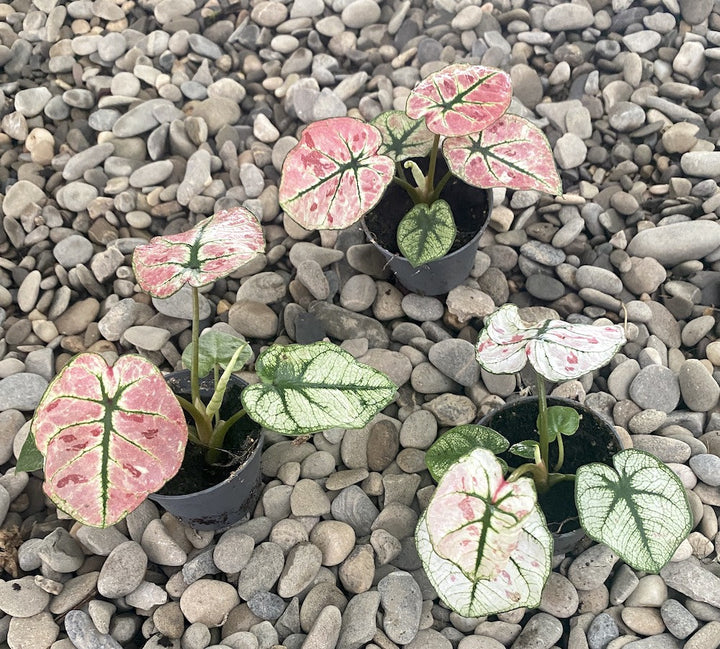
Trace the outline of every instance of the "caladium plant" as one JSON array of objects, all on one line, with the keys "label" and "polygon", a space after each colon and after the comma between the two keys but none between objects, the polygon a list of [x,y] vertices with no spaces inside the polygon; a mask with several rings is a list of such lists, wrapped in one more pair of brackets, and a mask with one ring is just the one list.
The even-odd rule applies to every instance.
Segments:
[{"label": "caladium plant", "polygon": [[[355,361],[351,355],[331,343],[320,342],[309,345],[270,346],[257,357],[256,368],[260,382],[244,388],[235,413],[224,421],[219,411],[230,376],[253,356],[245,339],[212,329],[200,335],[199,288],[231,273],[265,248],[262,229],[255,216],[243,207],[219,212],[184,233],[156,238],[134,250],[133,265],[138,284],[154,298],[168,298],[188,284],[191,288],[193,308],[192,339],[181,357],[191,374],[191,395],[189,400],[173,394],[158,369],[141,356],[130,354],[121,357],[111,366],[98,354],[82,353],[70,360],[49,386],[35,412],[31,428],[17,463],[18,470],[45,469],[45,491],[58,507],[86,525],[104,527],[117,523],[180,470],[187,440],[205,447],[207,463],[214,463],[231,427],[243,416],[285,435],[296,436],[335,427],[361,428],[394,398],[396,387],[383,373]],[[206,404],[200,397],[199,379],[212,374],[214,393]],[[187,425],[183,410],[190,415],[194,425]]]},{"label": "caladium plant", "polygon": [[[439,484],[417,526],[416,543],[424,568],[442,601],[464,616],[484,616],[524,606],[538,606],[551,563],[551,536],[537,501],[537,494],[547,492],[560,482],[575,481],[575,502],[581,526],[589,537],[607,545],[631,567],[648,572],[659,573],[692,528],[692,518],[684,487],[676,475],[658,459],[648,453],[633,449],[622,450],[613,457],[614,468],[596,461],[579,467],[575,475],[563,473],[564,438],[576,433],[581,419],[574,407],[547,406],[545,382],[575,379],[608,363],[625,341],[624,329],[619,325],[596,326],[551,320],[529,323],[523,321],[516,306],[507,304],[488,316],[478,339],[475,358],[486,371],[496,374],[520,372],[528,361],[535,368],[538,403],[536,430],[527,431],[528,439],[512,445],[497,432],[480,425],[464,425],[445,432],[427,451],[426,464]],[[506,452],[530,461],[511,468],[497,454]],[[550,444],[556,444],[555,463],[550,462]]]},{"label": "caladium plant", "polygon": [[[560,194],[562,189],[550,146],[542,131],[527,119],[507,113],[512,97],[511,79],[505,71],[481,65],[455,64],[436,72],[417,85],[408,98],[405,111],[392,110],[381,114],[369,124],[353,118],[332,118],[310,124],[284,162],[279,192],[280,203],[287,215],[307,229],[339,229],[348,227],[370,211],[379,201],[392,182],[407,190],[414,206],[401,220],[397,233],[397,247],[414,267],[439,259],[450,251],[456,236],[455,218],[449,205],[442,197],[443,189],[453,175],[470,185],[481,188],[503,187]],[[449,169],[440,179],[436,178],[438,156],[441,151]],[[423,174],[415,159],[429,157],[427,174]]]}]

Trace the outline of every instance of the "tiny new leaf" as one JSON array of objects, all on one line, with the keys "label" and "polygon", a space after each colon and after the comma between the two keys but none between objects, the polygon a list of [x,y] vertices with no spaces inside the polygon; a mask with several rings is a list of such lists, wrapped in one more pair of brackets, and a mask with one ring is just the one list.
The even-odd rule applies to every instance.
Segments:
[{"label": "tiny new leaf", "polygon": [[692,528],[693,519],[683,485],[671,469],[651,454],[635,449],[627,449],[613,456],[614,471],[611,467],[598,463],[585,465],[579,468],[576,474],[575,494],[580,523],[590,537],[608,546],[628,564],[637,570],[656,573],[668,562]]},{"label": "tiny new leaf", "polygon": [[242,394],[242,403],[251,418],[265,427],[285,435],[296,436],[336,427],[347,428],[362,428],[394,398],[397,387],[381,372],[358,362],[349,354],[335,345],[323,341],[308,345],[271,346],[257,357],[255,368],[261,383],[246,387]]},{"label": "tiny new leaf", "polygon": [[43,468],[44,460],[43,456],[37,448],[32,430],[30,431],[25,440],[16,464],[16,471],[32,472]]},{"label": "tiny new leaf", "polygon": [[536,455],[539,455],[539,443],[534,440],[525,440],[514,444],[509,448],[510,453],[523,458],[532,460],[536,459]]},{"label": "tiny new leaf", "polygon": [[452,173],[470,185],[483,188],[506,187],[517,190],[535,190],[557,195],[562,193],[561,181],[555,166],[552,150],[543,132],[525,118],[510,114],[504,115],[481,132],[459,137],[447,138],[443,143],[443,154]]},{"label": "tiny new leaf", "polygon": [[375,127],[353,118],[340,117],[328,119],[308,125],[302,133],[300,141],[287,155],[283,166],[279,191],[279,202],[287,215],[306,229],[344,229],[358,220],[375,206],[392,180],[395,170],[394,161],[389,156],[378,153],[382,143],[381,133]]},{"label": "tiny new leaf", "polygon": [[476,449],[456,463],[444,475],[416,528],[416,546],[426,572],[441,599],[454,610],[466,617],[483,616],[524,606],[533,607],[539,603],[543,587],[551,568],[552,540],[536,502],[535,486],[528,477],[509,483],[502,478],[502,468],[490,450]]},{"label": "tiny new leaf", "polygon": [[[580,416],[574,408],[563,406],[551,406],[547,408],[547,422],[548,440],[551,442],[555,440],[558,434],[569,436],[573,435],[578,429],[580,422]],[[539,419],[537,424],[539,428]]]},{"label": "tiny new leaf", "polygon": [[148,244],[136,247],[133,256],[133,267],[136,279],[141,288],[154,298],[166,298],[175,294],[186,284],[195,287],[202,287],[231,273],[264,250],[265,244],[262,228],[254,214],[245,208],[236,207],[226,210],[222,210],[189,230],[178,234],[155,237]]},{"label": "tiny new leaf", "polygon": [[501,70],[480,65],[454,64],[435,72],[417,85],[410,94],[406,106],[406,112],[409,117],[415,119],[424,117],[427,127],[431,132],[445,136],[461,136],[480,131],[486,128],[503,115],[510,104],[512,93],[511,81],[509,75]]},{"label": "tiny new leaf", "polygon": [[[231,371],[236,371],[244,366],[252,356],[252,350],[246,341],[239,337],[220,331],[208,330],[200,336],[198,346],[199,361],[198,368],[198,377],[204,377],[210,373],[216,364],[223,368],[227,367],[239,347],[243,348]],[[192,341],[184,350],[182,356],[182,363],[187,368],[191,368],[193,346]]]},{"label": "tiny new leaf", "polygon": [[472,424],[468,424],[452,428],[441,435],[426,452],[425,461],[432,477],[438,482],[456,461],[477,448],[484,448],[496,454],[500,454],[508,449],[509,443],[503,436],[488,427]]},{"label": "tiny new leaf", "polygon": [[84,353],[71,360],[49,385],[36,410],[31,428],[39,451],[44,455],[45,492],[58,507],[86,526],[103,527],[115,524],[139,505],[148,494],[157,490],[179,470],[182,461],[187,437],[187,427],[182,409],[157,368],[143,357],[130,354],[121,357],[110,367],[100,354]]},{"label": "tiny new leaf", "polygon": [[402,218],[397,229],[397,244],[402,255],[406,257],[413,267],[417,267],[421,265],[443,257],[451,248],[456,236],[456,229],[451,209],[447,202],[441,199],[434,201],[432,205],[422,204],[417,204]]},{"label": "tiny new leaf", "polygon": [[430,153],[435,135],[428,130],[423,119],[410,119],[404,111],[394,110],[381,113],[371,122],[381,133],[383,143],[379,150],[380,154],[387,155],[397,162],[416,157],[426,157]]}]

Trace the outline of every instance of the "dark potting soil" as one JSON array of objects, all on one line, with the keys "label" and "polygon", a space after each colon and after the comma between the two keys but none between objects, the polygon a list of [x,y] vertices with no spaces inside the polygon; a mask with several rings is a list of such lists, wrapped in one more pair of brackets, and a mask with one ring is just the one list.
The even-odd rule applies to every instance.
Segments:
[{"label": "dark potting soil", "polygon": [[[477,188],[467,184],[453,176],[441,191],[440,198],[448,202],[453,214],[457,231],[455,240],[448,254],[457,250],[469,242],[483,226],[488,217],[487,190]],[[397,228],[401,220],[414,205],[406,190],[392,182],[377,206],[365,216],[365,224],[380,245],[392,253],[399,254],[396,238]],[[435,177],[437,183],[447,172],[447,165],[442,156],[438,155]],[[414,158],[423,173],[427,173],[429,158]]]},{"label": "dark potting soil", "polygon": [[[233,425],[227,435],[217,463],[210,465],[205,460],[206,448],[188,441],[181,469],[158,493],[167,496],[191,494],[212,487],[222,482],[246,462],[251,455],[260,436],[260,426],[245,415]],[[247,384],[239,378],[232,376],[227,388],[220,410],[221,417],[226,421],[242,407],[240,396]],[[174,393],[190,399],[189,371],[182,371],[166,375],[166,380]],[[212,377],[206,377],[200,380],[200,397],[206,404],[212,396],[213,384]],[[192,417],[185,412],[185,419],[189,426],[194,425]]]},{"label": "dark potting soil", "polygon": [[[563,437],[565,457],[560,473],[574,474],[579,467],[594,462],[599,462],[612,466],[612,457],[622,449],[615,434],[608,429],[609,423],[602,419],[600,415],[584,408],[576,402],[548,397],[548,406],[561,405],[573,407],[581,416],[579,428],[575,434],[569,437]],[[505,436],[511,445],[525,439],[538,439],[536,424],[538,409],[537,399],[531,397],[512,402],[512,407],[493,412],[483,421],[483,425],[490,427]],[[556,533],[568,532],[580,528],[574,493],[574,481],[557,483],[546,494],[539,494],[538,501],[545,515],[550,531]],[[511,467],[516,467],[525,462],[522,458],[507,452],[500,456]],[[552,466],[557,460],[557,444],[550,443],[550,460]]]}]

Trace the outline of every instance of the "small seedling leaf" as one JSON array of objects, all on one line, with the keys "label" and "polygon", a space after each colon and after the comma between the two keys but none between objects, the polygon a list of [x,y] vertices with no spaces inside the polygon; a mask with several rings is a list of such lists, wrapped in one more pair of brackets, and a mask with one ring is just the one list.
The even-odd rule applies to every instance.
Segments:
[{"label": "small seedling leaf", "polygon": [[581,525],[590,537],[608,546],[628,564],[637,570],[656,573],[668,562],[692,528],[693,519],[683,485],[673,471],[651,454],[635,449],[627,449],[613,456],[614,469],[604,464],[594,463],[580,467],[576,474],[576,503]]},{"label": "small seedling leaf", "polygon": [[455,427],[442,434],[425,453],[425,461],[432,476],[438,482],[451,466],[462,457],[477,448],[484,448],[497,455],[507,450],[510,443],[501,435],[492,429],[479,425],[469,424]]},{"label": "small seedling leaf", "polygon": [[400,252],[406,257],[413,267],[417,267],[421,265],[443,257],[451,248],[456,236],[456,229],[451,209],[448,203],[443,200],[436,200],[432,205],[422,204],[415,205],[403,218],[400,222],[397,229],[397,241]]},{"label": "small seedling leaf", "polygon": [[296,436],[336,427],[345,428],[362,428],[394,398],[397,388],[384,374],[373,368],[357,362],[352,356],[335,345],[323,341],[307,345],[272,346],[258,356],[254,367],[262,383],[249,386],[242,392],[242,402],[250,417],[263,426],[286,435]]},{"label": "small seedling leaf", "polygon": [[536,449],[539,449],[539,443],[534,440],[525,440],[514,444],[510,447],[509,452],[517,456],[527,459],[533,460],[535,459]]},{"label": "small seedling leaf", "polygon": [[[199,356],[198,377],[204,377],[211,372],[216,364],[223,368],[227,367],[239,347],[244,349],[235,361],[232,371],[236,371],[244,366],[252,356],[252,350],[246,341],[239,337],[220,331],[208,330],[199,337],[198,352]],[[182,356],[182,364],[189,369],[192,362],[192,350],[193,346],[192,341],[184,350]]]},{"label": "small seedling leaf", "polygon": [[[580,422],[580,416],[574,408],[563,406],[550,406],[547,410],[547,422],[548,438],[550,442],[554,441],[558,434],[569,436],[573,435],[578,429]],[[537,423],[539,429],[539,420]]]}]

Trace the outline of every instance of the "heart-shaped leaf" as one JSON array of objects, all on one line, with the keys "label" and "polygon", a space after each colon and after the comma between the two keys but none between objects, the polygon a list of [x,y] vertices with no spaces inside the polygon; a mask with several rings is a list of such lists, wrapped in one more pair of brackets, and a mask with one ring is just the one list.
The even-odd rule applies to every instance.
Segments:
[{"label": "heart-shaped leaf", "polygon": [[517,190],[536,190],[558,195],[562,193],[562,185],[555,165],[552,151],[546,137],[540,129],[526,119],[519,116],[507,114],[501,117],[481,132],[459,137],[447,138],[443,143],[443,154],[452,173],[470,185],[484,188],[505,187]]},{"label": "heart-shaped leaf", "polygon": [[[580,415],[574,408],[563,406],[552,406],[547,409],[547,424],[548,438],[550,442],[554,441],[558,435],[572,436],[577,430],[580,423]],[[537,426],[540,427],[538,421]]]},{"label": "heart-shaped leaf", "polygon": [[279,192],[279,201],[286,214],[306,229],[344,229],[358,220],[375,206],[392,180],[395,170],[394,160],[378,153],[382,143],[381,133],[374,127],[354,118],[340,117],[316,122],[306,127],[299,142],[287,155],[283,166]]},{"label": "heart-shaped leaf", "polygon": [[[243,348],[231,371],[236,371],[244,366],[252,356],[252,350],[245,340],[227,333],[210,329],[203,333],[199,338],[198,351],[199,357],[198,376],[203,377],[209,374],[216,364],[225,369],[239,347]],[[191,368],[193,346],[192,341],[184,350],[182,356],[183,365],[187,368]]]},{"label": "heart-shaped leaf", "polygon": [[381,154],[386,155],[398,162],[411,158],[420,157],[426,157],[430,153],[435,135],[428,130],[423,119],[411,119],[404,111],[394,110],[381,113],[370,123],[381,132],[383,145],[378,149]]},{"label": "heart-shaped leaf", "polygon": [[416,545],[427,575],[442,600],[461,615],[469,617],[488,615],[524,606],[533,607],[539,603],[543,587],[551,569],[552,541],[543,517],[536,505],[536,496],[532,481],[525,477],[508,484],[502,477],[502,468],[492,453],[484,449],[476,449],[451,467],[442,478],[416,529]]},{"label": "heart-shaped leaf", "polygon": [[335,427],[362,428],[394,398],[397,387],[381,372],[358,362],[349,354],[332,343],[318,342],[307,345],[272,346],[258,356],[255,368],[261,383],[249,386],[242,392],[242,402],[250,417],[265,427],[287,435],[301,435]]},{"label": "heart-shaped leaf", "polygon": [[434,201],[432,205],[422,204],[417,204],[402,218],[397,229],[397,243],[400,251],[408,260],[413,267],[417,267],[421,265],[443,257],[451,248],[456,235],[456,229],[451,209],[447,202],[441,199]]},{"label": "heart-shaped leaf", "polygon": [[227,210],[222,210],[183,233],[152,238],[148,244],[136,248],[133,255],[133,267],[136,279],[141,288],[153,297],[166,298],[176,293],[186,284],[195,287],[204,286],[231,273],[265,249],[262,227],[256,218],[248,209],[237,207]]},{"label": "heart-shaped leaf", "polygon": [[634,449],[628,449],[613,456],[614,470],[605,464],[595,463],[579,467],[576,476],[576,503],[581,525],[590,537],[608,546],[634,569],[657,573],[670,559],[692,528],[693,519],[683,485],[670,468],[649,453]]},{"label": "heart-shaped leaf", "polygon": [[44,460],[43,456],[37,448],[32,430],[30,431],[26,438],[16,463],[16,471],[32,472],[43,468]]},{"label": "heart-shaped leaf", "polygon": [[484,448],[495,454],[500,454],[508,449],[509,443],[502,435],[487,427],[479,425],[469,424],[455,427],[442,434],[427,450],[425,456],[425,462],[434,480],[439,481],[451,466],[461,458],[476,448]]},{"label": "heart-shaped leaf", "polygon": [[73,358],[49,385],[35,412],[32,429],[38,449],[45,457],[45,492],[58,507],[86,526],[105,527],[116,523],[139,505],[148,494],[157,490],[179,470],[182,461],[187,437],[187,428],[183,413],[174,395],[155,366],[140,356],[130,354],[120,357],[112,367],[98,354],[86,353]]},{"label": "heart-shaped leaf", "polygon": [[487,127],[504,114],[510,104],[512,93],[511,81],[509,75],[501,70],[480,65],[454,64],[432,74],[417,85],[409,95],[406,106],[406,113],[411,119],[425,118],[427,127],[431,132],[445,136],[460,136],[478,132]]},{"label": "heart-shaped leaf", "polygon": [[476,350],[476,359],[486,371],[496,374],[520,372],[528,359],[537,372],[548,380],[557,381],[577,378],[608,363],[625,341],[624,329],[618,325],[600,326],[568,323],[558,320],[547,320],[535,323],[527,323],[522,320],[515,305],[506,304],[485,318],[485,326],[479,335]]},{"label": "heart-shaped leaf", "polygon": [[533,460],[536,458],[536,454],[539,454],[539,443],[534,440],[525,440],[514,444],[509,448],[510,453],[523,458]]}]

